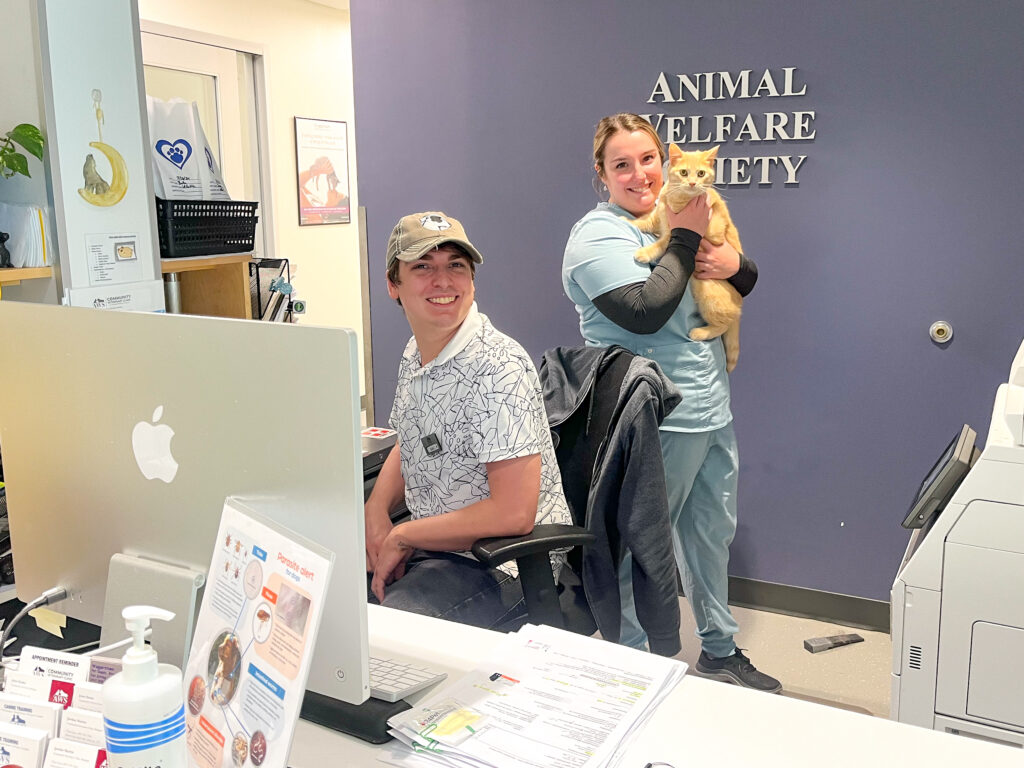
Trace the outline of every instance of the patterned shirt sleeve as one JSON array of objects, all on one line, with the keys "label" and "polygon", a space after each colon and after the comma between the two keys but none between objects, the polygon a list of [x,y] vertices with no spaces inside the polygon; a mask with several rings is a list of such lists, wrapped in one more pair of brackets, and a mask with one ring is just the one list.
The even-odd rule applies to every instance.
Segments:
[{"label": "patterned shirt sleeve", "polygon": [[473,451],[480,462],[487,463],[542,453],[543,438],[547,425],[538,377],[530,361],[504,350],[479,371],[477,382],[480,397],[476,398],[470,418],[473,427],[471,440]]}]

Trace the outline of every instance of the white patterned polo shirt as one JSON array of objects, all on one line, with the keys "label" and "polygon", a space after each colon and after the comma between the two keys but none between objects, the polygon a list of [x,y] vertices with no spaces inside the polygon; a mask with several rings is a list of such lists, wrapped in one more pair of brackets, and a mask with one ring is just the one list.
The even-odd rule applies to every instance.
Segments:
[{"label": "white patterned polo shirt", "polygon": [[[406,504],[414,520],[460,509],[490,496],[485,463],[541,454],[541,484],[535,523],[571,523],[547,421],[539,379],[533,363],[521,345],[496,329],[474,304],[458,332],[433,361],[423,367],[415,338],[410,339],[401,360],[396,395],[390,418],[391,427],[398,432]],[[556,577],[565,554],[553,553],[551,560]],[[518,576],[514,561],[499,567],[508,574]]]}]

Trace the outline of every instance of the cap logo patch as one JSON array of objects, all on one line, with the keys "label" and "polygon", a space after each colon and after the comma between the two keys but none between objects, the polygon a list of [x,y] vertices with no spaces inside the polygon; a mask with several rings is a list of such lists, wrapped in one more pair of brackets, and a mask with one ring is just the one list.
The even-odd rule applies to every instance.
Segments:
[{"label": "cap logo patch", "polygon": [[439,232],[451,228],[451,224],[444,217],[437,214],[427,214],[420,221],[420,223],[424,228]]}]

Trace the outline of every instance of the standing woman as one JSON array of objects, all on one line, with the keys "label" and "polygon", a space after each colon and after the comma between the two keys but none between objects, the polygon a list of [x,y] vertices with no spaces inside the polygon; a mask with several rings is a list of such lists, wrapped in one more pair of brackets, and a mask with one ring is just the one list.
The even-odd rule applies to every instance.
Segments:
[{"label": "standing woman", "polygon": [[[593,140],[596,176],[608,190],[609,202],[599,204],[574,225],[565,250],[562,277],[564,289],[579,313],[581,332],[588,347],[618,344],[657,363],[682,393],[682,402],[665,419],[660,429],[676,558],[703,648],[695,669],[704,675],[772,693],[782,689],[779,681],[758,671],[732,640],[739,628],[728,608],[728,551],[735,532],[738,455],[733,426],[723,344],[720,339],[701,342],[690,340],[688,331],[703,324],[688,286],[688,279],[726,279],[745,297],[758,279],[756,265],[727,244],[715,247],[702,240],[711,212],[705,196],[695,199],[677,213],[668,212],[672,235],[666,254],[654,265],[636,263],[632,257],[637,249],[653,242],[656,236],[641,232],[630,220],[646,215],[655,207],[663,181],[664,147],[651,124],[633,113],[621,113],[601,119]],[[643,649],[647,640],[635,617],[628,556],[619,572],[623,614],[621,643]]]}]

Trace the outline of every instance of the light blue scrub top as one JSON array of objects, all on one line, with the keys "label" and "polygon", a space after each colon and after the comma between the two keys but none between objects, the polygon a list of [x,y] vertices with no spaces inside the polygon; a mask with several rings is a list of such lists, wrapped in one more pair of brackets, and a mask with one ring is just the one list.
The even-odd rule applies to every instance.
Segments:
[{"label": "light blue scrub top", "polygon": [[661,429],[682,432],[703,432],[722,428],[731,422],[729,382],[725,367],[724,347],[720,338],[704,342],[690,340],[688,331],[705,324],[696,308],[689,283],[678,307],[666,324],[654,334],[634,334],[612,322],[594,307],[591,299],[623,286],[644,281],[650,276],[650,266],[633,261],[633,255],[637,249],[654,241],[656,236],[641,231],[629,221],[635,217],[612,203],[601,203],[573,226],[565,249],[562,274],[563,287],[579,313],[581,333],[587,346],[620,345],[639,355],[655,360],[682,394],[682,402],[668,415]]}]

